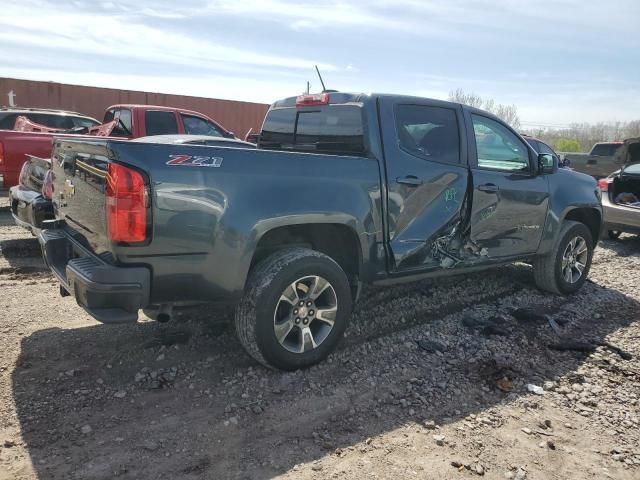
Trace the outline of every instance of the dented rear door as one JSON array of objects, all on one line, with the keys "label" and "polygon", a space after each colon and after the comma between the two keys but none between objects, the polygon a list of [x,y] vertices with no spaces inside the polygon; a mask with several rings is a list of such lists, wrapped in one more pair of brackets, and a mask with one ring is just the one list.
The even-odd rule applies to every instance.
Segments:
[{"label": "dented rear door", "polygon": [[468,203],[468,186],[467,145],[461,108],[450,103],[406,97],[383,97],[379,99],[380,114],[384,148],[387,183],[387,230],[391,271],[399,273],[418,272],[451,267],[462,263],[454,250],[460,247]]}]

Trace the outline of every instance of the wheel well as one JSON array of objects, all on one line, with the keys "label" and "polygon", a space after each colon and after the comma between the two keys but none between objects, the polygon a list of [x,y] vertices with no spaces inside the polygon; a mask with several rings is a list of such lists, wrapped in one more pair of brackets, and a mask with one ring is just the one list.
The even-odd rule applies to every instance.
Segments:
[{"label": "wheel well", "polygon": [[591,232],[594,244],[598,242],[601,229],[601,214],[597,209],[591,208],[577,208],[568,212],[564,220],[573,220],[585,224]]},{"label": "wheel well", "polygon": [[252,258],[251,267],[277,250],[287,247],[296,246],[309,248],[321,252],[330,257],[340,265],[347,275],[351,284],[356,285],[359,275],[361,260],[361,253],[357,235],[355,231],[349,227],[339,224],[300,224],[288,226],[279,227],[269,231],[261,237]]}]

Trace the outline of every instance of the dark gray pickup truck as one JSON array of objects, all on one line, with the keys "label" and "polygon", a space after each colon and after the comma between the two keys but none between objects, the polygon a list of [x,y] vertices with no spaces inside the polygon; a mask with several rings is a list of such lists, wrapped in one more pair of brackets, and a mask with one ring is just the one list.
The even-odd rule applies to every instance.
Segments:
[{"label": "dark gray pickup truck", "polygon": [[293,97],[274,103],[265,118],[258,149],[147,144],[109,140],[56,139],[52,159],[55,220],[47,222],[39,237],[46,261],[61,283],[61,294],[71,294],[95,318],[106,323],[136,321],[140,308],[161,322],[169,319],[174,308],[199,302],[226,302],[235,306],[236,332],[248,353],[267,366],[290,370],[309,366],[325,358],[342,337],[362,283],[384,285],[441,275],[454,275],[519,260],[532,262],[536,285],[556,294],[571,294],[583,286],[603,220],[599,192],[594,178],[560,168],[550,155],[537,155],[515,131],[491,114],[455,103],[395,95],[331,93]]}]

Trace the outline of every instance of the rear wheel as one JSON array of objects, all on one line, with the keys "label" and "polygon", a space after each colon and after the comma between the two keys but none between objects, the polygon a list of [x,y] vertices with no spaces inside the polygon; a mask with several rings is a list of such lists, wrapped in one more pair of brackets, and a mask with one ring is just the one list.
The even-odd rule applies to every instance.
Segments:
[{"label": "rear wheel", "polygon": [[536,285],[541,289],[560,294],[571,294],[580,289],[586,280],[591,264],[593,253],[593,241],[590,230],[582,223],[567,220],[563,226],[559,236],[560,238],[554,250],[547,255],[535,258],[533,266]]},{"label": "rear wheel", "polygon": [[286,370],[294,370],[310,366],[324,359],[335,347],[343,335],[351,312],[352,303],[351,290],[346,274],[334,260],[319,252],[302,248],[291,248],[276,252],[261,262],[252,270],[245,293],[236,311],[235,318],[236,331],[243,346],[250,355],[265,366]]},{"label": "rear wheel", "polygon": [[607,233],[608,237],[612,240],[616,240],[621,236],[622,232],[620,231],[612,230],[608,230]]}]

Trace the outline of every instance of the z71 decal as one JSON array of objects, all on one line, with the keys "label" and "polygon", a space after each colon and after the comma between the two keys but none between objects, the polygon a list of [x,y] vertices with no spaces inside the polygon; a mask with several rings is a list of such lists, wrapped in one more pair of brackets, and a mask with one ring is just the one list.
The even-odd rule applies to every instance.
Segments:
[{"label": "z71 decal", "polygon": [[174,166],[177,165],[181,166],[200,167],[221,167],[223,161],[223,157],[196,156],[183,155],[169,155],[170,159],[165,164]]}]

